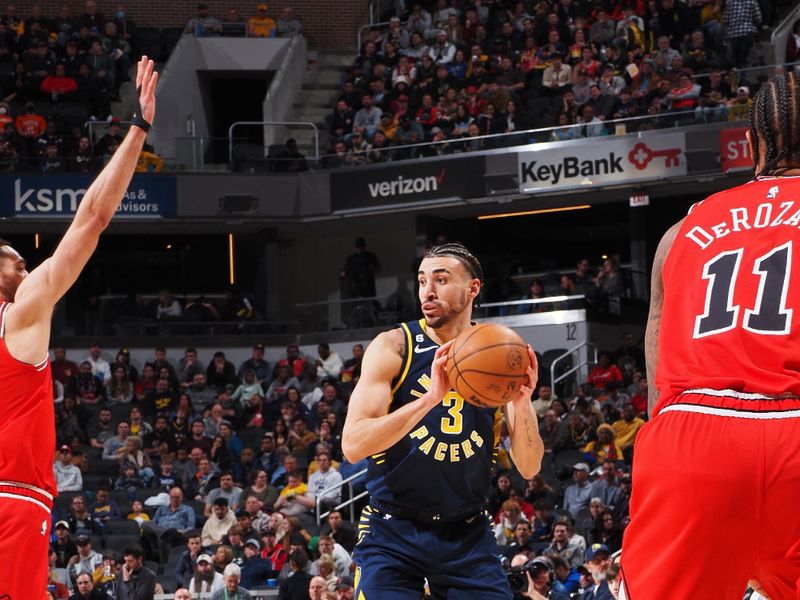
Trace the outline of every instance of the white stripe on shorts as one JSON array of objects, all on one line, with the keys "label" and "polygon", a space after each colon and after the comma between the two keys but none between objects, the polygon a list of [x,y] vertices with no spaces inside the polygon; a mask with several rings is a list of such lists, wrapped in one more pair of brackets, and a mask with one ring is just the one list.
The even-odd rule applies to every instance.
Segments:
[{"label": "white stripe on shorts", "polygon": [[779,419],[800,418],[800,409],[783,411],[747,411],[691,404],[672,404],[660,410],[659,415],[668,412],[687,412],[737,418],[759,420]]},{"label": "white stripe on shorts", "polygon": [[7,498],[17,500],[27,501],[35,504],[39,506],[49,514],[51,513],[51,510],[43,503],[33,498],[27,496],[16,494],[4,492],[0,492],[0,498]]}]

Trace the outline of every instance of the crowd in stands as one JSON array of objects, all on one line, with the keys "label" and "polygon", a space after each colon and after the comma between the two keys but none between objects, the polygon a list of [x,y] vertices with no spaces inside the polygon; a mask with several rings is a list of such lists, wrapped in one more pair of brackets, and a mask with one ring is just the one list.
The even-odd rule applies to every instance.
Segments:
[{"label": "crowd in stands", "polygon": [[[120,86],[130,79],[132,52],[131,41],[137,27],[122,5],[118,5],[115,14],[107,17],[98,12],[94,0],[86,0],[83,14],[73,15],[65,4],[55,16],[46,16],[38,6],[34,6],[29,16],[17,16],[14,5],[9,4],[0,18],[0,172],[26,171],[48,173],[95,173],[107,163],[123,139],[120,120],[111,114],[111,101],[118,99]],[[142,153],[137,172],[161,171],[164,161],[148,146]],[[93,140],[85,125],[88,120],[106,121],[105,133]]]},{"label": "crowd in stands", "polygon": [[188,34],[198,37],[216,37],[220,36],[233,37],[245,36],[262,38],[291,37],[302,33],[302,23],[295,15],[292,7],[287,5],[282,8],[279,16],[274,19],[269,15],[269,5],[264,2],[257,4],[255,14],[246,19],[241,17],[236,8],[230,8],[223,19],[218,19],[209,13],[209,6],[205,3],[198,3],[196,14],[187,23],[184,29],[184,34]]},{"label": "crowd in stands", "polygon": [[[481,0],[437,0],[433,2],[400,2],[388,28],[374,27],[366,37],[340,91],[327,125],[333,142],[325,161],[328,166],[342,166],[422,156],[435,156],[538,141],[592,137],[674,125],[676,118],[662,115],[676,112],[680,123],[746,119],[757,79],[747,80],[738,70],[753,63],[753,46],[763,21],[758,0],[703,0],[689,3],[673,0],[496,2]],[[615,127],[605,121],[648,115],[652,118]],[[536,127],[560,127],[543,135],[513,134]],[[404,146],[422,142],[439,142],[413,150]],[[500,138],[464,139],[492,134],[509,134]]]},{"label": "crowd in stands", "polygon": [[[201,357],[195,348],[187,348],[182,357],[171,357],[160,346],[140,369],[131,363],[129,351],[123,347],[110,364],[98,343],[77,363],[57,346],[52,358],[58,448],[53,465],[60,495],[54,508],[51,565],[56,598],[128,599],[123,564],[147,590],[188,588],[187,599],[205,591],[280,588],[280,598],[352,599],[352,553],[358,536],[348,511],[331,510],[350,494],[347,488],[325,491],[366,467],[365,463],[350,464],[341,453],[341,433],[350,392],[359,378],[363,348],[359,343],[345,359],[321,342],[315,355],[303,355],[293,343],[273,365],[265,359],[263,345],[253,346],[251,358],[236,366],[221,352]],[[495,486],[487,503],[501,554],[511,561],[540,555],[550,561],[558,582],[568,593],[589,585],[619,548],[627,520],[633,442],[647,415],[647,389],[643,354],[628,333],[616,351],[603,353],[587,380],[574,391],[562,389],[559,398],[542,378],[533,403],[547,451],[541,473],[526,482],[511,468],[507,431],[501,429]],[[329,513],[318,526],[315,514],[317,503]],[[355,479],[354,494],[363,491],[363,478]],[[149,592],[135,598],[153,598]]]}]

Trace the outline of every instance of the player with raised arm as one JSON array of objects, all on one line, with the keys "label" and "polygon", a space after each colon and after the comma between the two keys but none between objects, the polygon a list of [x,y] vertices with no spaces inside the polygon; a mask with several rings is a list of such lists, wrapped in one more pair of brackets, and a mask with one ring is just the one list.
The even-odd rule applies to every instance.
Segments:
[{"label": "player with raised arm", "polygon": [[341,445],[350,463],[368,458],[367,486],[371,501],[362,514],[354,557],[357,564],[355,597],[370,600],[418,600],[426,578],[434,598],[498,600],[512,598],[498,558],[496,542],[483,508],[490,491],[492,470],[502,413],[509,428],[513,461],[524,479],[538,473],[544,450],[530,397],[537,380],[537,362],[532,350],[528,347],[532,368],[528,368],[528,384],[520,387],[502,411],[498,408],[482,409],[468,403],[451,389],[445,369],[448,350],[457,335],[471,326],[472,307],[483,282],[479,261],[461,244],[446,244],[429,249],[419,268],[418,279],[423,318],[377,336],[363,356],[362,375],[351,397]]},{"label": "player with raised arm", "polygon": [[624,585],[620,599],[681,598],[741,599],[748,581],[774,599],[800,598],[800,515],[795,505],[800,484],[800,194],[800,89],[795,73],[785,73],[764,84],[754,98],[748,137],[754,162],[754,181],[712,196],[694,205],[687,216],[666,233],[655,254],[646,342],[650,419],[637,436],[633,469],[635,480],[630,506],[631,522],[624,535],[622,562]]},{"label": "player with raised arm", "polygon": [[152,61],[143,56],[139,63],[136,80],[139,106],[133,118],[133,126],[111,160],[87,190],[68,229],[51,257],[29,273],[24,258],[6,242],[0,241],[0,401],[0,505],[4,517],[0,522],[0,596],[16,600],[37,600],[46,597],[50,516],[56,489],[52,465],[55,446],[53,387],[48,356],[52,312],[55,305],[73,284],[95,249],[100,235],[114,215],[128,187],[155,113],[155,93],[158,76]]}]

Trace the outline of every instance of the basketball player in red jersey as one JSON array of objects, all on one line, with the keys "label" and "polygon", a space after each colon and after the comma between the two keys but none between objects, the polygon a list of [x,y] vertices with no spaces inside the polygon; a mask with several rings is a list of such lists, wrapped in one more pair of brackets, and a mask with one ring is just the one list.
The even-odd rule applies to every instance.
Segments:
[{"label": "basketball player in red jersey", "polygon": [[100,235],[115,213],[130,182],[155,112],[155,90],[158,77],[152,61],[143,56],[138,65],[137,83],[139,107],[133,119],[133,126],[113,157],[86,192],[71,224],[52,256],[28,274],[24,258],[6,242],[0,242],[0,515],[0,598],[11,600],[42,600],[47,593],[50,514],[56,489],[52,464],[55,445],[53,389],[48,356],[51,317],[54,305],[70,288],[93,253]]},{"label": "basketball player in red jersey", "polygon": [[749,183],[717,194],[693,206],[688,215],[666,233],[657,250],[653,267],[651,303],[646,335],[646,354],[652,419],[638,434],[633,469],[635,480],[631,502],[631,524],[625,533],[622,557],[624,589],[619,597],[634,600],[673,598],[740,600],[748,582],[774,600],[800,598],[800,512],[796,507],[800,481],[800,88],[795,74],[787,72],[764,84],[754,98],[748,138],[755,164],[755,179]]}]

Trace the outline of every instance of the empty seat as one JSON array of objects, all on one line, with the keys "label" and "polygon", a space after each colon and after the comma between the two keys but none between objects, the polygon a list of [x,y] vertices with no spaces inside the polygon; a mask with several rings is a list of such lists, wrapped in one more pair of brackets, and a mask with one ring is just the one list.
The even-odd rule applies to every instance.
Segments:
[{"label": "empty seat", "polygon": [[140,544],[140,536],[137,534],[107,534],[105,537],[105,548],[121,552],[128,546]]},{"label": "empty seat", "polygon": [[169,574],[157,575],[156,581],[162,586],[165,593],[174,593],[177,588],[177,579],[175,575]]},{"label": "empty seat", "polygon": [[113,519],[106,522],[106,530],[108,534],[128,534],[139,535],[139,524],[135,521],[127,519]]}]

